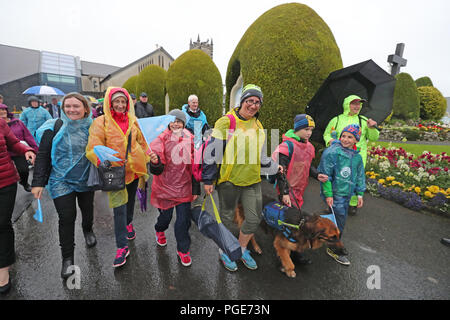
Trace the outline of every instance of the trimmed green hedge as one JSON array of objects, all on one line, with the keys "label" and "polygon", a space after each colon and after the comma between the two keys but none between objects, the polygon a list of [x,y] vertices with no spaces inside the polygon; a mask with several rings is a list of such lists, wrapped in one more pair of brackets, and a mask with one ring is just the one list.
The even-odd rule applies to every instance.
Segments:
[{"label": "trimmed green hedge", "polygon": [[229,61],[226,79],[226,109],[228,110],[230,99],[229,95],[239,76],[242,72],[245,85],[251,83],[261,86],[264,96],[264,103],[260,112],[260,120],[266,129],[280,128],[280,135],[292,127],[294,116],[305,111],[305,107],[322,83],[331,72],[343,67],[340,51],[332,33],[327,25],[315,11],[305,5],[297,3],[290,3],[277,6],[261,15],[248,29],[242,37]]},{"label": "trimmed green hedge", "polygon": [[223,94],[222,79],[219,71],[209,55],[198,49],[193,49],[184,53],[172,63],[167,73],[166,87],[169,97],[170,105],[170,109],[180,108],[187,103],[189,95],[194,94],[198,96],[199,100],[199,105],[207,117],[208,122],[212,127],[216,120],[222,116],[223,110]]},{"label": "trimmed green hedge", "polygon": [[408,119],[418,119],[420,115],[420,103],[418,94],[416,84],[411,76],[407,73],[401,73],[396,76],[396,83],[394,92],[393,105],[393,117],[405,120]]},{"label": "trimmed green hedge", "polygon": [[125,88],[130,94],[133,93],[137,96],[138,96],[138,94],[136,90],[136,86],[138,77],[138,75],[136,75],[131,77],[123,83],[122,88]]},{"label": "trimmed green hedge", "polygon": [[146,92],[148,96],[148,102],[153,106],[155,115],[165,115],[165,84],[167,73],[164,69],[156,65],[149,65],[140,72],[136,84],[136,95],[139,99],[139,94],[142,92]]},{"label": "trimmed green hedge", "polygon": [[430,120],[439,121],[445,114],[447,107],[447,102],[440,91],[434,87],[428,86],[423,87],[419,87],[417,90],[419,95],[420,101],[420,115],[422,119],[426,120]]},{"label": "trimmed green hedge", "polygon": [[428,86],[432,87],[434,86],[430,78],[426,76],[419,78],[415,81],[417,87]]}]

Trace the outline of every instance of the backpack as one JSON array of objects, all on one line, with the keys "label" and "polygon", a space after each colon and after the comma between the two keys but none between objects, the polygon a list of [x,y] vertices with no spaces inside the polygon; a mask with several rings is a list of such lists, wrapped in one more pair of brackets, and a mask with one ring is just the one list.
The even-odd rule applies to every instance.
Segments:
[{"label": "backpack", "polygon": [[[203,159],[204,151],[210,141],[210,137],[209,139],[202,143],[202,144],[199,148],[194,150],[194,162],[192,167],[192,171],[194,178],[197,182],[201,182],[202,180]],[[231,114],[229,114],[225,115],[229,118],[230,122],[229,133],[227,138],[227,142],[230,140],[233,134],[236,127],[236,121],[235,117]]]},{"label": "backpack", "polygon": [[[288,140],[282,141],[287,144],[289,152],[289,163],[291,160],[294,149],[294,146],[292,142],[293,141]],[[277,178],[276,179],[277,175],[278,174],[274,174],[267,177],[268,182],[271,184],[276,184]]]}]

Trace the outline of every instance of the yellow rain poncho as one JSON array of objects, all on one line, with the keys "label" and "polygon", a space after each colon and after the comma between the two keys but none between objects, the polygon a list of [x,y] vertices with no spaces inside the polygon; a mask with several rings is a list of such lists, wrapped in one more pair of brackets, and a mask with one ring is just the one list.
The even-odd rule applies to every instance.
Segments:
[{"label": "yellow rain poncho", "polygon": [[[104,115],[95,119],[89,130],[89,137],[88,144],[86,148],[86,156],[93,164],[97,165],[98,159],[93,150],[94,146],[102,145],[118,151],[117,158],[125,159],[128,140],[128,136],[131,132],[131,148],[127,158],[125,183],[129,184],[138,177],[139,179],[139,186],[143,187],[148,176],[146,163],[149,161],[149,157],[146,153],[148,146],[142,134],[136,118],[133,103],[126,89],[115,87],[109,87],[106,92],[103,107]],[[122,91],[127,97],[128,101],[127,111],[125,115],[128,119],[128,124],[125,135],[121,127],[113,117],[111,109],[111,96],[118,91]],[[116,208],[128,202],[128,195],[126,189],[122,189],[124,190],[108,192],[109,200],[109,207]],[[119,166],[123,163],[112,162],[112,166]]]}]

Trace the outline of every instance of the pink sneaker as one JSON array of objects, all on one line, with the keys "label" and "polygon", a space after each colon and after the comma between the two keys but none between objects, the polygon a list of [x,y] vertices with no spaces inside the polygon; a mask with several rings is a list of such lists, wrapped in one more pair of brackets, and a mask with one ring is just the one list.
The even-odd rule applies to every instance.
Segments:
[{"label": "pink sneaker", "polygon": [[185,254],[178,251],[177,250],[177,254],[180,258],[180,260],[183,266],[187,266],[186,267],[191,265],[192,261],[190,256],[190,252],[188,252]]},{"label": "pink sneaker", "polygon": [[126,262],[126,256],[127,258],[130,252],[128,246],[126,247],[117,249],[116,256],[114,260],[113,267],[119,267],[125,264]]},{"label": "pink sneaker", "polygon": [[166,246],[167,242],[166,237],[164,232],[156,232],[156,241],[158,245],[162,247]]},{"label": "pink sneaker", "polygon": [[130,223],[130,224],[126,226],[127,232],[127,239],[130,240],[134,240],[136,237],[136,233],[133,227],[132,223]]}]

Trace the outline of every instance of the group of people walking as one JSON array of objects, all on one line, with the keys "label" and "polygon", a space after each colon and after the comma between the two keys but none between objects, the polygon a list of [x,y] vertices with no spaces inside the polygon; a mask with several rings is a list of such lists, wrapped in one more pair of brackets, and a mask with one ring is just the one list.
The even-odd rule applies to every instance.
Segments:
[{"label": "group of people walking", "polygon": [[[258,267],[247,246],[262,218],[261,167],[276,165],[279,170],[276,175],[280,201],[289,206],[296,206],[300,211],[304,201],[303,196],[310,175],[321,182],[321,195],[328,206],[333,207],[342,236],[351,196],[357,196],[357,207],[363,206],[362,198],[365,188],[363,159],[357,148],[367,142],[365,138],[374,139],[376,122],[358,117],[362,99],[353,95],[344,102],[344,116],[328,130],[335,140],[324,138],[328,145],[317,169],[311,166],[315,151],[309,140],[315,125],[311,116],[298,114],[293,121],[293,128],[283,135],[283,141],[269,158],[262,152],[265,140],[264,127],[258,119],[263,103],[263,92],[258,86],[251,84],[243,88],[239,106],[231,110],[217,121],[211,132],[206,116],[199,107],[198,97],[191,94],[186,105],[169,113],[176,119],[148,146],[140,129],[132,98],[125,88],[109,87],[105,95],[102,116],[93,119],[89,104],[83,96],[77,93],[69,93],[62,99],[60,119],[49,119],[37,126],[38,110],[25,111],[24,119],[31,120],[27,126],[36,143],[12,131],[11,122],[0,120],[0,200],[7,205],[0,215],[0,292],[7,292],[11,285],[8,269],[15,262],[14,247],[14,233],[11,222],[18,180],[26,187],[27,177],[19,176],[8,152],[12,152],[34,164],[31,191],[36,198],[41,198],[45,186],[53,200],[59,219],[59,237],[62,259],[61,277],[66,278],[71,275],[69,267],[74,264],[74,236],[77,202],[82,216],[82,227],[87,246],[94,247],[97,241],[93,230],[94,190],[87,184],[91,166],[100,167],[101,161],[94,150],[94,146],[105,146],[117,151],[117,157],[124,160],[112,162],[112,166],[125,166],[125,189],[108,192],[109,206],[113,209],[116,250],[113,267],[123,266],[130,252],[128,242],[136,238],[133,222],[134,207],[137,187],[143,189],[151,173],[153,177],[150,202],[159,212],[155,228],[156,245],[167,246],[166,233],[176,208],[175,235],[177,246],[177,254],[182,265],[188,266],[192,263],[189,232],[192,208],[200,206],[205,195],[210,195],[216,187],[219,198],[219,210],[224,225],[237,234],[242,250],[242,261],[247,268],[254,270]],[[193,175],[194,153],[205,143],[205,155],[200,182]],[[239,201],[244,207],[245,221],[238,231],[233,223],[234,211]],[[219,257],[227,270],[236,271],[238,265],[219,249]],[[331,247],[329,254],[342,264],[349,264],[346,252],[335,252]],[[248,161],[250,150],[257,150],[256,161]],[[243,154],[246,162],[237,161]],[[3,113],[0,104],[0,119]],[[347,103],[351,111],[345,110]],[[22,137],[28,144],[21,143]]]}]

